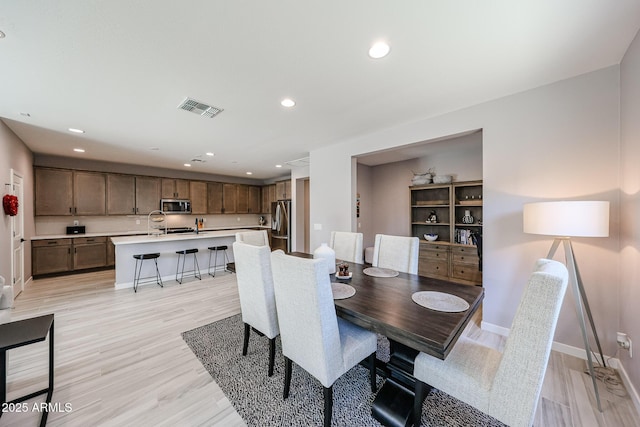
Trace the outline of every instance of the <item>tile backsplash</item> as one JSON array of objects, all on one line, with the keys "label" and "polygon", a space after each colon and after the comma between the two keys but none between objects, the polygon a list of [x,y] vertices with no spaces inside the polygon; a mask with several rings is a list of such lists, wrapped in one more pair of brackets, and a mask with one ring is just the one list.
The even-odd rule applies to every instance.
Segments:
[{"label": "tile backsplash", "polygon": [[[125,232],[138,231],[146,233],[148,229],[147,215],[131,215],[127,216],[102,216],[98,217],[92,216],[60,217],[35,217],[35,232],[37,236],[66,234],[66,226],[74,226],[74,221],[78,221],[78,225],[85,225],[87,233],[104,232]],[[260,215],[252,214],[241,214],[235,215],[229,214],[227,215],[167,215],[167,227],[194,227],[196,218],[204,218],[204,228],[235,226],[258,226]],[[267,220],[269,225],[269,215],[263,215]]]}]

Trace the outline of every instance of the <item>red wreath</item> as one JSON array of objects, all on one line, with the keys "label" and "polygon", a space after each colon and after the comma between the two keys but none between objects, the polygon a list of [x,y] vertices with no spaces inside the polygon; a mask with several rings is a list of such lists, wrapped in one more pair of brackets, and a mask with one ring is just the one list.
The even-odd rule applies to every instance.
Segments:
[{"label": "red wreath", "polygon": [[8,194],[3,196],[3,205],[5,214],[12,216],[16,216],[18,212],[18,207],[19,205],[17,196]]}]

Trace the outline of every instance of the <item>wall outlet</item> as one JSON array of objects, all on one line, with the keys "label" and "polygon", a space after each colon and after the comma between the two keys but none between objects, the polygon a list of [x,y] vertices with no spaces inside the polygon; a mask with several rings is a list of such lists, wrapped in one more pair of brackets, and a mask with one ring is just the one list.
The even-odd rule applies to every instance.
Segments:
[{"label": "wall outlet", "polygon": [[314,224],[314,230],[318,231],[321,230],[322,230],[322,224]]},{"label": "wall outlet", "polygon": [[79,226],[79,220],[74,220],[73,223],[74,226]]},{"label": "wall outlet", "polygon": [[237,217],[237,221],[240,222],[241,220],[241,218],[239,217]]},{"label": "wall outlet", "polygon": [[140,219],[136,219],[136,225],[140,225],[141,224]]}]

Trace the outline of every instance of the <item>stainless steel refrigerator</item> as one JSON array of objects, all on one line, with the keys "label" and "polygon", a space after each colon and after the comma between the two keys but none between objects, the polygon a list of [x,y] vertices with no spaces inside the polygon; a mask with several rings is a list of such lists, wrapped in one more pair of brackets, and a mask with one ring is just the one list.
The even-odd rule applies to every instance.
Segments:
[{"label": "stainless steel refrigerator", "polygon": [[279,200],[272,203],[271,210],[271,226],[272,230],[271,237],[271,249],[274,250],[281,249],[287,253],[291,252],[291,238],[290,234],[291,226],[291,200]]}]

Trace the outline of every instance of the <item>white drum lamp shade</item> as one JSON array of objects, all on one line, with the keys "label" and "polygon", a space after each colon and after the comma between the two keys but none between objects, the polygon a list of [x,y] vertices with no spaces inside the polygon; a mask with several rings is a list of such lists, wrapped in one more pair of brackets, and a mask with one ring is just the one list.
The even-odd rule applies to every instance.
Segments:
[{"label": "white drum lamp shade", "polygon": [[531,234],[568,237],[609,237],[609,202],[605,201],[554,201],[552,202],[541,202],[525,204],[523,210],[523,232]]}]

